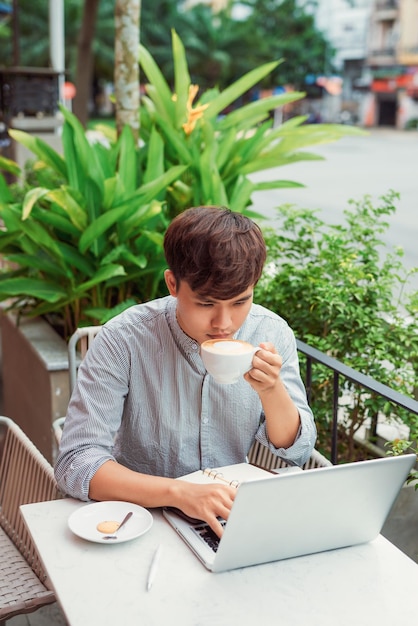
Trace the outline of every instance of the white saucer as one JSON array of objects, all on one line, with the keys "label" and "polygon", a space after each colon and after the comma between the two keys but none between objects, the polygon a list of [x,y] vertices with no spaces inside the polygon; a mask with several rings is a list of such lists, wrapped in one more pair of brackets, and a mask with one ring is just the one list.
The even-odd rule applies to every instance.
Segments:
[{"label": "white saucer", "polygon": [[[81,507],[71,514],[68,520],[68,525],[71,531],[78,536],[89,541],[108,544],[112,544],[124,542],[137,538],[148,531],[151,527],[153,523],[153,518],[148,510],[138,505],[122,501],[103,501]],[[132,516],[126,523],[117,535],[117,539],[113,540],[108,540],[104,539],[105,535],[97,530],[97,526],[100,522],[107,521],[117,521],[121,522],[125,516],[130,511],[134,512]]]}]

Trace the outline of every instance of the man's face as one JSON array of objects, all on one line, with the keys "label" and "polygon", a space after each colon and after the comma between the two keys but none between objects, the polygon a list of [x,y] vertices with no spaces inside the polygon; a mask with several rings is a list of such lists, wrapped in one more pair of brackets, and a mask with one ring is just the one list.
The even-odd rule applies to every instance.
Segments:
[{"label": "man's face", "polygon": [[185,333],[200,344],[208,339],[230,339],[237,332],[244,322],[249,312],[253,299],[253,285],[237,296],[228,300],[219,300],[206,296],[202,297],[191,289],[186,281],[181,281],[177,288],[174,276],[170,270],[166,270],[165,277],[167,286],[171,295],[177,298],[177,320],[180,326]]}]

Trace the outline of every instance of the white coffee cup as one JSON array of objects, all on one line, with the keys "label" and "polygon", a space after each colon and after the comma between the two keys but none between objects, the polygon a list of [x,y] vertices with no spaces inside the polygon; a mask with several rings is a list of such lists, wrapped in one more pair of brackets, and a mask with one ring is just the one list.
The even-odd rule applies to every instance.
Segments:
[{"label": "white coffee cup", "polygon": [[230,339],[220,340],[215,339],[202,342],[200,349],[201,357],[208,373],[219,383],[224,384],[231,384],[237,382],[241,376],[252,368],[252,362],[255,352],[260,349],[245,341]]}]

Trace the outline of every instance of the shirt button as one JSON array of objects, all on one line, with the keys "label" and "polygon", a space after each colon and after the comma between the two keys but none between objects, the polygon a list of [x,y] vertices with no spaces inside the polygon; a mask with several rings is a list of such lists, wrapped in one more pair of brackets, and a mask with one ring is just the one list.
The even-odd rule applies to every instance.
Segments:
[{"label": "shirt button", "polygon": [[209,420],[208,421],[208,417],[207,419],[206,417],[202,419],[202,423],[205,424],[207,424]]}]

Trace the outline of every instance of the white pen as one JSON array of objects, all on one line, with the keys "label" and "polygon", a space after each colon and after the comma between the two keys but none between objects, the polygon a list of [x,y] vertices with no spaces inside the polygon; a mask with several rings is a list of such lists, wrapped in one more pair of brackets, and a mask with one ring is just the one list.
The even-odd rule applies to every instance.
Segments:
[{"label": "white pen", "polygon": [[147,591],[151,590],[156,574],[161,554],[162,549],[162,545],[159,544],[154,554],[150,567],[146,587]]}]

